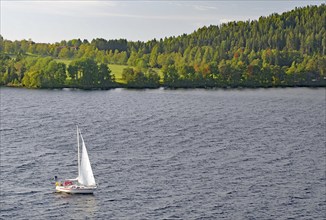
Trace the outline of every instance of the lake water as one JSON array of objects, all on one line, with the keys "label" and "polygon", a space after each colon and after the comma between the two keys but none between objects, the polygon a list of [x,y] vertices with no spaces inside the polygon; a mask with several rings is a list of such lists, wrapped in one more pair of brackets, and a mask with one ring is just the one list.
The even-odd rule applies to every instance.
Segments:
[{"label": "lake water", "polygon": [[[291,88],[284,89],[204,90],[129,90],[119,89],[104,91],[58,90],[33,90],[9,88],[1,88],[1,214],[0,219],[207,219],[326,219],[326,204],[325,89]],[[76,178],[77,172],[76,123],[81,127],[99,189],[92,195],[72,195],[55,193],[53,177],[66,178]]]}]

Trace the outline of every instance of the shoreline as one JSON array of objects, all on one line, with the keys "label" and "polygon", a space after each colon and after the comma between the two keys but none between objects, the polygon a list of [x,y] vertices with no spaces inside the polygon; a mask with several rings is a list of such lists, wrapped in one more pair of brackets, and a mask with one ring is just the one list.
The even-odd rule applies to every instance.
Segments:
[{"label": "shoreline", "polygon": [[0,85],[0,88],[16,88],[42,90],[62,90],[66,89],[79,90],[108,90],[117,89],[138,90],[153,90],[157,89],[170,90],[179,90],[177,89],[186,90],[197,89],[212,90],[216,90],[220,89],[227,90],[236,89],[240,90],[251,89],[263,89],[282,88],[286,89],[287,88],[326,88],[326,82],[325,84],[315,85],[300,85],[268,86],[225,86],[217,87],[219,86],[212,87],[206,86],[208,87],[190,87],[192,86],[186,87],[171,87],[167,86],[151,87],[143,87],[127,86],[123,86],[101,87],[78,87],[72,86],[52,87],[32,88],[23,86],[11,85]]}]

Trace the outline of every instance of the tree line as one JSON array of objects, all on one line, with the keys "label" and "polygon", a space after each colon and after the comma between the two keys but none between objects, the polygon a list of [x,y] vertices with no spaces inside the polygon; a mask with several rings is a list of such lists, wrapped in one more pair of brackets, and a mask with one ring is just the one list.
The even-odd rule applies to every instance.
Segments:
[{"label": "tree line", "polygon": [[111,71],[106,64],[99,64],[92,59],[86,58],[77,59],[71,62],[68,67],[63,63],[57,61],[51,57],[26,57],[19,55],[13,59],[6,55],[0,55],[0,63],[1,67],[0,71],[2,72],[0,80],[2,85],[17,86],[22,86],[30,88],[61,88],[65,87],[82,88],[88,89],[93,88],[110,88],[117,87],[117,85],[114,81],[114,77],[111,75]]},{"label": "tree line", "polygon": [[[122,77],[128,87],[144,87],[155,88],[160,86],[171,87],[261,87],[284,86],[325,86],[326,72],[326,4],[318,6],[309,6],[295,9],[280,15],[276,13],[253,21],[240,21],[200,28],[193,33],[145,42],[133,42],[122,39],[116,40],[94,39],[90,42],[86,40],[76,39],[50,44],[36,43],[31,40],[11,41],[0,37],[1,65],[0,84],[5,85],[22,85],[28,87],[62,87],[66,86],[106,88],[118,86],[107,65],[112,64],[128,65],[122,73]],[[58,58],[73,60],[69,66],[57,61]],[[157,73],[158,68],[163,74]]]}]

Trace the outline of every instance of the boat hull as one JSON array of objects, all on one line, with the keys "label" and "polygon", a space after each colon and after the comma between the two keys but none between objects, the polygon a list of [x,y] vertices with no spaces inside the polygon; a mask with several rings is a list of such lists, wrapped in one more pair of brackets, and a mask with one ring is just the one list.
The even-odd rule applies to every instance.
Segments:
[{"label": "boat hull", "polygon": [[80,186],[76,186],[72,185],[74,186],[56,186],[56,191],[59,192],[74,194],[93,194],[97,187],[90,187]]}]

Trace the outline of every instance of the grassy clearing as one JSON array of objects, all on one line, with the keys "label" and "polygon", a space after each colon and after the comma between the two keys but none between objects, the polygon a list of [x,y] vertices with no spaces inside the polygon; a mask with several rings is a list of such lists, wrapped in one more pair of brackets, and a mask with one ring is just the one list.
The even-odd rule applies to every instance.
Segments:
[{"label": "grassy clearing", "polygon": [[129,67],[126,65],[120,65],[114,64],[110,64],[108,65],[110,69],[112,74],[114,75],[115,79],[115,81],[119,83],[125,83],[123,84],[127,83],[123,80],[122,79],[122,75],[123,69]]},{"label": "grassy clearing", "polygon": [[[108,65],[111,71],[111,74],[115,77],[115,81],[119,83],[125,84],[126,83],[122,78],[122,73],[125,68],[129,67],[128,65],[110,64]],[[66,64],[67,67],[73,61],[69,59],[56,59],[57,62],[60,62]],[[163,74],[161,70],[162,69],[155,68],[154,70],[158,73],[161,79],[160,80],[161,84],[163,81]]]},{"label": "grassy clearing", "polygon": [[58,62],[64,63],[68,68],[68,65],[73,61],[70,59],[54,59]]},{"label": "grassy clearing", "polygon": [[[122,83],[126,83],[122,80],[122,72],[124,68],[129,67],[126,65],[120,65],[114,64],[110,64],[108,65],[111,71],[111,72],[114,76],[116,80],[116,82]],[[69,64],[73,61],[70,59],[54,59],[58,62],[64,63],[68,68]]]},{"label": "grassy clearing", "polygon": [[[127,65],[110,64],[108,65],[110,69],[112,72],[112,73],[115,77],[116,82],[125,84],[126,83],[123,79],[122,81],[122,75],[123,69],[128,68],[126,67],[130,67]],[[158,68],[154,68],[154,69],[158,74],[160,77],[160,82],[163,83],[163,72]]]}]

